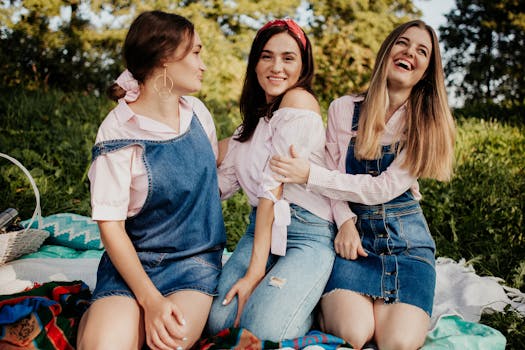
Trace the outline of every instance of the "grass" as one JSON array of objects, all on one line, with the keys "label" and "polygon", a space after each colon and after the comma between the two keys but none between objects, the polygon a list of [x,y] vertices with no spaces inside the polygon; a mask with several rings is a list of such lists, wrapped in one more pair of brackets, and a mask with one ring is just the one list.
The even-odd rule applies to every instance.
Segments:
[{"label": "grass", "polygon": [[[525,198],[525,126],[519,123],[505,123],[462,116],[458,122],[455,175],[450,183],[444,183],[428,180],[421,181],[422,206],[437,244],[438,255],[457,259],[464,258],[473,265],[479,275],[502,277],[508,285],[525,291],[525,239],[523,230]],[[83,215],[90,215],[88,172],[90,152],[98,126],[113,104],[104,97],[88,96],[79,93],[2,91],[0,97],[0,151],[18,159],[29,169],[40,191],[43,215],[65,212],[72,212]],[[16,207],[24,218],[29,218],[34,209],[34,195],[24,174],[5,160],[0,159],[0,209]],[[509,309],[509,312],[483,316],[481,322],[501,331],[507,338],[507,349],[525,349],[525,320]],[[228,236],[228,248],[232,250],[246,227],[249,210],[245,195],[240,193],[222,204]],[[226,108],[215,102],[209,106],[217,122],[219,138],[227,136],[238,122],[233,107]]]}]

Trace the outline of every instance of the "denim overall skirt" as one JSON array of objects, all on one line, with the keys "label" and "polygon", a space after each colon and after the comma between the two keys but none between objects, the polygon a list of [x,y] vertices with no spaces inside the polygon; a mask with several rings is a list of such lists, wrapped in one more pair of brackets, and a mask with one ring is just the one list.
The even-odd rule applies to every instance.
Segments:
[{"label": "denim overall skirt", "polygon": [[[146,273],[160,292],[165,296],[179,290],[195,290],[212,296],[216,295],[218,280],[222,268],[221,259],[226,238],[217,180],[215,158],[211,145],[197,116],[193,114],[191,124],[186,132],[170,140],[160,141],[133,139],[112,140],[96,144],[93,148],[93,160],[100,155],[115,151],[131,145],[140,145],[143,149],[143,160],[148,176],[148,193],[143,207],[139,213],[126,219],[125,227]],[[132,292],[113,265],[107,253],[104,253],[98,266],[96,287],[93,293],[93,300],[114,295],[134,297]]]},{"label": "denim overall skirt", "polygon": [[[386,303],[406,303],[422,308],[430,317],[432,310],[436,277],[435,268],[435,245],[418,201],[413,198],[412,192],[408,190],[400,196],[386,203],[378,205],[366,205],[349,202],[351,209],[357,216],[357,229],[360,235],[363,248],[368,253],[368,257],[359,257],[355,260],[347,260],[337,255],[332,273],[325,289],[325,294],[337,289],[347,289],[376,299],[381,298]],[[381,158],[373,160],[357,160],[354,156],[354,137],[349,144],[346,161],[346,170],[348,174],[370,174],[377,176],[387,169],[396,156],[399,143],[382,147]],[[352,124],[352,130],[357,131],[360,104],[356,104]]]}]

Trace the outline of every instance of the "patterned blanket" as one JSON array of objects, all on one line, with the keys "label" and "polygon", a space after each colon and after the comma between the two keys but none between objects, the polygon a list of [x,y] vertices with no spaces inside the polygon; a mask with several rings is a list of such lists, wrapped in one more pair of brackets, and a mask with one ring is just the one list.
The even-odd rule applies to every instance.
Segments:
[{"label": "patterned blanket", "polygon": [[88,306],[91,293],[87,285],[81,281],[73,281],[71,282],[49,282],[24,292],[0,296],[0,348],[4,350],[25,349],[60,350],[74,350],[78,325],[81,316]]},{"label": "patterned blanket", "polygon": [[226,349],[241,350],[283,349],[303,349],[309,346],[315,345],[317,350],[332,350],[346,348],[351,348],[351,346],[338,337],[317,331],[311,331],[305,336],[279,342],[275,342],[260,340],[247,329],[239,328],[228,328],[209,338],[204,339],[194,346],[194,350],[222,350]]}]

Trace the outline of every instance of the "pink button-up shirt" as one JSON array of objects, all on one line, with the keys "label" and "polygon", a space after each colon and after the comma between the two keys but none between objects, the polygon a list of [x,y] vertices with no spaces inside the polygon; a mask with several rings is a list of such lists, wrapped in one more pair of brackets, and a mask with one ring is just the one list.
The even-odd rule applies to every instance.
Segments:
[{"label": "pink button-up shirt", "polygon": [[[343,96],[333,101],[330,105],[328,112],[328,122],[326,139],[327,169],[316,164],[311,164],[307,188],[311,190],[325,195],[332,199],[332,208],[334,218],[338,227],[349,219],[355,218],[346,201],[372,205],[385,203],[395,198],[410,189],[417,200],[421,199],[417,178],[411,175],[407,169],[401,167],[406,152],[402,150],[389,167],[378,176],[374,177],[368,174],[356,175],[346,174],[346,158],[350,140],[355,134],[352,130],[352,121],[355,102],[364,100],[362,96]],[[405,125],[406,106],[402,105],[392,116],[388,121],[384,132],[380,139],[380,145],[390,145],[403,138]]]},{"label": "pink button-up shirt", "polygon": [[[93,220],[123,220],[139,212],[146,199],[148,187],[148,179],[146,170],[142,160],[142,147],[135,145],[97,157],[90,167],[88,175],[91,186],[91,196],[92,216]],[[95,142],[99,142],[117,139],[129,139],[166,140],[176,137],[188,129],[194,111],[205,131],[212,145],[213,151],[217,157],[217,139],[214,123],[210,112],[200,100],[191,96],[186,96],[180,99],[179,109],[180,117],[180,134],[166,125],[147,117],[135,113],[122,98],[118,104],[107,116],[99,128]]]},{"label": "pink button-up shirt", "polygon": [[[293,108],[282,108],[274,112],[270,120],[261,118],[255,131],[250,140],[242,143],[234,140],[235,136],[230,139],[227,153],[218,170],[219,180],[222,199],[228,198],[241,188],[243,189],[251,206],[257,206],[260,197],[273,199],[269,192],[282,184],[275,179],[268,163],[270,158],[276,154],[289,156],[289,146],[293,144],[301,156],[309,159],[314,164],[326,166],[324,159],[325,153],[325,130],[321,116],[314,112],[309,110]],[[305,185],[291,184],[284,184],[283,198],[290,203],[296,204],[322,218],[332,221],[329,199],[315,192],[307,191]]]}]

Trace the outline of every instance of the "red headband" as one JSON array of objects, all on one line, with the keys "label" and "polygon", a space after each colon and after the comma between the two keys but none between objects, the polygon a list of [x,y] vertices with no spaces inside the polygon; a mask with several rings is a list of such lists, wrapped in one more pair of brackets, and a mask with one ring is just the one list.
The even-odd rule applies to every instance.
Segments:
[{"label": "red headband", "polygon": [[271,27],[277,26],[280,27],[286,27],[298,38],[302,45],[304,50],[306,47],[306,38],[304,33],[300,26],[291,18],[286,18],[282,19],[278,19],[272,20],[267,23],[257,31],[260,32]]}]

